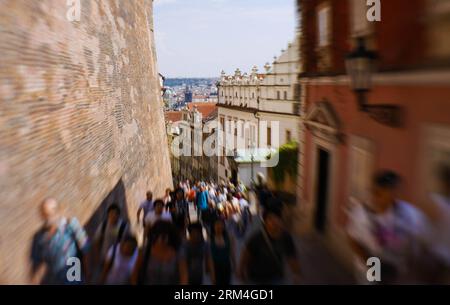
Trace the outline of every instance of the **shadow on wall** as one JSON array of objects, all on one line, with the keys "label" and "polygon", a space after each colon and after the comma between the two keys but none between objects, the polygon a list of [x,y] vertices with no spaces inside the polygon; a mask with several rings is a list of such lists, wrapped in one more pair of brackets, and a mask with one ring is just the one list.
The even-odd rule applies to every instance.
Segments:
[{"label": "shadow on wall", "polygon": [[129,222],[129,216],[127,203],[126,198],[126,192],[124,184],[121,178],[113,189],[104,199],[100,205],[85,225],[88,236],[94,236],[95,233],[100,224],[102,223],[106,216],[107,209],[112,203],[116,203],[120,206],[121,210],[121,215],[125,220]]}]

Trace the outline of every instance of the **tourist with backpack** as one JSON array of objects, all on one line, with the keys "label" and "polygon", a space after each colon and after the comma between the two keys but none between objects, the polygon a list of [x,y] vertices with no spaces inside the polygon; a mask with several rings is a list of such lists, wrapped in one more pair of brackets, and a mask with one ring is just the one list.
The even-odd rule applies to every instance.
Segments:
[{"label": "tourist with backpack", "polygon": [[273,198],[273,194],[272,193],[268,187],[264,176],[261,172],[257,176],[257,182],[255,186],[254,185],[254,189],[256,193],[258,201],[258,213],[260,216],[263,210],[268,208],[268,203],[271,198]]},{"label": "tourist with backpack", "polygon": [[[42,202],[40,208],[41,216],[44,222],[43,226],[39,230],[33,237],[31,252],[31,281],[35,284],[53,285],[76,284],[86,283],[89,279],[86,256],[88,249],[88,239],[85,231],[76,218],[66,218],[60,215],[59,206],[55,199],[47,199]],[[80,281],[70,281],[67,275],[70,267],[69,259],[77,258],[80,260],[82,269]]]}]

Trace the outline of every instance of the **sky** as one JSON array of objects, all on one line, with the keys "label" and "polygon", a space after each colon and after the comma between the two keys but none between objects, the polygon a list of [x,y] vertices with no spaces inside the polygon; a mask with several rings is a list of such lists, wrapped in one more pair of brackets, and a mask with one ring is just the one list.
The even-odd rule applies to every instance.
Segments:
[{"label": "sky", "polygon": [[160,73],[167,77],[219,77],[222,70],[229,74],[234,73],[235,69],[239,68],[244,72],[250,72],[252,65],[257,65],[261,73],[266,62],[272,63],[274,56],[279,56],[282,49],[287,49],[288,43],[294,40],[296,29],[296,13],[295,0],[154,0],[154,23],[158,65]]}]

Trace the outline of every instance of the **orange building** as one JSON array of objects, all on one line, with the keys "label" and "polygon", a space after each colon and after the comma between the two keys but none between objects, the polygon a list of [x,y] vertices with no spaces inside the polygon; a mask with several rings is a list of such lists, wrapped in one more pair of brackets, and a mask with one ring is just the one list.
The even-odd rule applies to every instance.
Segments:
[{"label": "orange building", "polygon": [[298,0],[300,18],[302,71],[300,76],[301,90],[301,134],[298,197],[304,228],[319,232],[343,258],[349,258],[348,245],[345,238],[346,208],[351,197],[364,201],[370,201],[370,189],[372,176],[376,170],[389,169],[396,171],[403,179],[399,197],[426,209],[430,192],[438,191],[439,185],[435,170],[445,163],[450,165],[450,38],[447,33],[450,29],[450,6],[448,1],[438,0],[407,0],[381,1],[381,22],[369,22],[366,16],[369,9],[365,0]]}]

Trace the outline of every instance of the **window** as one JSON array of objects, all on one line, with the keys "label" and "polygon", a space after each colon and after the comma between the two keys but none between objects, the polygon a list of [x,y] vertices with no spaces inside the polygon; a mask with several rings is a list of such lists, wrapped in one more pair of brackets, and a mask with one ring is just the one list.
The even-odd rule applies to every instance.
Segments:
[{"label": "window", "polygon": [[272,133],[271,127],[268,127],[267,132],[267,145],[270,146],[272,145],[272,136],[271,131]]},{"label": "window", "polygon": [[250,143],[251,141],[250,145],[256,145],[255,141],[256,137],[256,130],[255,126],[251,125],[250,128]]},{"label": "window", "polygon": [[330,37],[331,13],[331,9],[329,5],[327,5],[319,8],[317,15],[318,37],[318,46],[320,47],[324,47],[329,45],[330,43]]},{"label": "window", "polygon": [[235,95],[236,99],[238,97],[238,93],[236,91]]},{"label": "window", "polygon": [[281,95],[280,91],[277,91],[277,100],[280,100],[281,99]]},{"label": "window", "polygon": [[253,91],[252,93],[252,99],[256,98],[255,97],[255,93]]},{"label": "window", "polygon": [[291,132],[290,130],[286,130],[286,141],[287,143],[292,141],[292,137]]},{"label": "window", "polygon": [[287,100],[288,98],[288,92],[286,91],[284,91],[284,100]]}]

